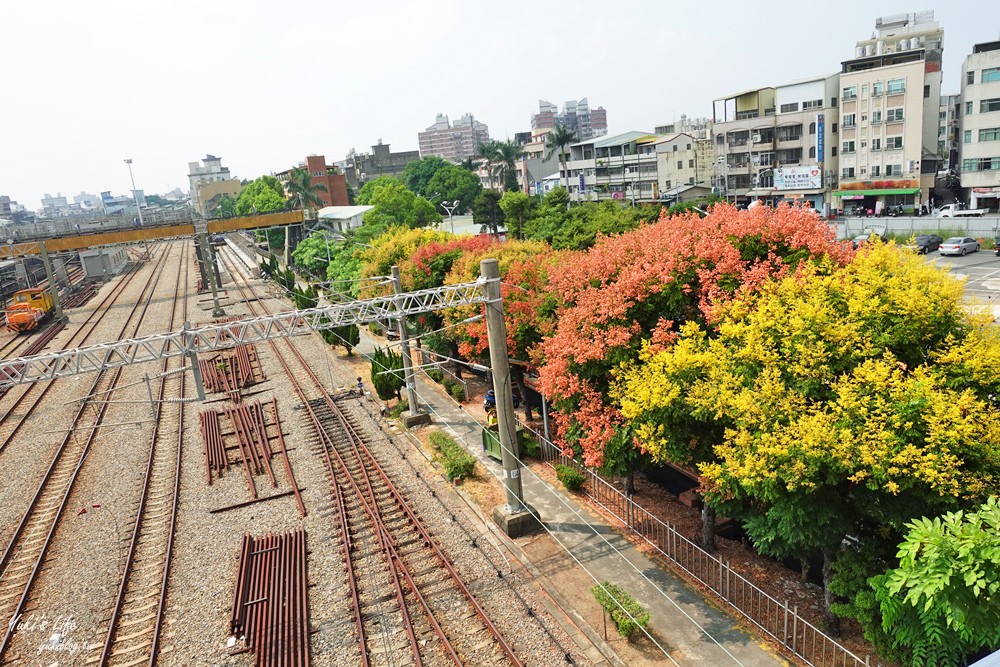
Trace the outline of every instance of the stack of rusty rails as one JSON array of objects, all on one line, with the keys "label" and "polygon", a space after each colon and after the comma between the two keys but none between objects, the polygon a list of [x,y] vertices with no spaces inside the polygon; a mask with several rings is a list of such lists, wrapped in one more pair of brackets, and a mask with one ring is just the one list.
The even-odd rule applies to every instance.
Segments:
[{"label": "stack of rusty rails", "polygon": [[277,484],[270,462],[272,454],[264,420],[263,410],[259,401],[249,404],[242,403],[224,407],[223,410],[229,421],[236,436],[237,445],[251,484],[252,497],[257,497],[252,478],[253,474],[260,474],[265,471],[273,489]]},{"label": "stack of rusty rails", "polygon": [[[19,356],[30,356],[38,354],[65,328],[65,322],[59,322],[51,324],[42,333],[37,335],[33,341],[23,351],[19,352]],[[10,390],[11,386],[5,386],[0,389],[0,399]],[[21,365],[17,364],[15,368]]]},{"label": "stack of rusty rails", "polygon": [[62,301],[62,306],[66,309],[80,307],[84,305],[97,294],[97,290],[93,283],[88,283],[83,284],[76,292],[66,297]]},{"label": "stack of rusty rails", "polygon": [[306,534],[303,528],[286,534],[270,534],[259,537],[245,535],[242,542],[232,610],[230,630],[232,637],[243,641],[244,647],[236,652],[248,651],[254,653],[254,667],[307,667],[311,664],[309,651],[308,580],[306,565]]},{"label": "stack of rusty rails", "polygon": [[214,411],[206,411],[199,414],[201,432],[206,451],[206,469],[208,485],[213,484],[212,471],[216,471],[216,476],[220,477],[229,464],[224,441],[219,424],[219,414]]},{"label": "stack of rusty rails", "polygon": [[249,386],[264,381],[265,377],[254,344],[244,344],[210,359],[199,360],[200,368],[205,388],[209,393],[224,392],[235,404],[242,400],[240,390]]}]

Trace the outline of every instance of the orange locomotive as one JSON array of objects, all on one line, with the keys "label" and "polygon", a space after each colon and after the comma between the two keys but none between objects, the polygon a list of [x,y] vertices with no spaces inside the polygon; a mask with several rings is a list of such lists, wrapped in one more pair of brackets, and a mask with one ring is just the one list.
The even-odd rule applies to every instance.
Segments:
[{"label": "orange locomotive", "polygon": [[52,297],[44,288],[37,287],[21,290],[13,294],[11,302],[6,311],[7,330],[19,333],[33,330],[52,316],[54,309],[54,303]]}]

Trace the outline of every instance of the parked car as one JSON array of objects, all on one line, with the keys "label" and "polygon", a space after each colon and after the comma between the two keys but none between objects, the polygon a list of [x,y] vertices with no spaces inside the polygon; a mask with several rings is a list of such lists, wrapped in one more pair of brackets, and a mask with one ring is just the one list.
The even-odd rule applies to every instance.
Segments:
[{"label": "parked car", "polygon": [[855,249],[867,243],[874,238],[882,241],[883,243],[887,241],[887,237],[872,231],[868,231],[857,236],[852,240],[852,244]]},{"label": "parked car", "polygon": [[935,235],[922,235],[915,237],[914,243],[903,246],[905,248],[916,252],[919,254],[925,254],[938,250],[943,241],[942,237]]},{"label": "parked car", "polygon": [[959,255],[964,256],[969,252],[975,252],[980,249],[980,245],[975,239],[968,237],[952,237],[945,240],[939,247],[939,253],[942,255]]}]

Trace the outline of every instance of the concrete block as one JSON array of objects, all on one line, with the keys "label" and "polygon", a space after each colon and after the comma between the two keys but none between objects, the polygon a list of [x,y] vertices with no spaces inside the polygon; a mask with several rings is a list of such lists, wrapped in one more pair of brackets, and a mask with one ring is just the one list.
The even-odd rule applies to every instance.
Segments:
[{"label": "concrete block", "polygon": [[409,429],[418,426],[431,423],[431,415],[428,413],[423,413],[415,414],[408,412],[400,415],[400,420],[405,428]]},{"label": "concrete block", "polygon": [[540,530],[541,526],[536,519],[534,509],[511,513],[507,505],[501,505],[494,508],[493,513],[493,519],[503,532],[512,539],[528,535]]}]

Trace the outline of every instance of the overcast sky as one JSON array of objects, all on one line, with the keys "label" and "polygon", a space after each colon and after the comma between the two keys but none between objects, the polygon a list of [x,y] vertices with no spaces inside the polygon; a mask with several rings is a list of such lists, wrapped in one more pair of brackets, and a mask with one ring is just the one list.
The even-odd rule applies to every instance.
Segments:
[{"label": "overcast sky", "polygon": [[153,194],[187,186],[187,164],[211,153],[220,157],[235,177],[250,178],[294,166],[308,154],[325,154],[329,162],[342,159],[351,147],[364,152],[380,138],[395,150],[417,150],[417,133],[433,123],[438,111],[455,118],[470,111],[499,139],[527,129],[540,97],[557,104],[584,97],[608,110],[610,132],[648,130],[684,115],[709,117],[712,99],[741,90],[839,70],[840,61],[853,57],[855,41],[870,37],[877,16],[932,8],[945,33],[943,93],[959,93],[961,64],[974,43],[995,40],[1000,30],[1000,0],[955,0],[936,6],[864,0],[841,0],[835,3],[647,0],[614,1],[436,0],[313,1],[211,0],[10,0],[3,2],[3,95],[0,143],[0,192],[35,210],[44,194],[130,190],[124,158],[132,157],[137,188]]}]

